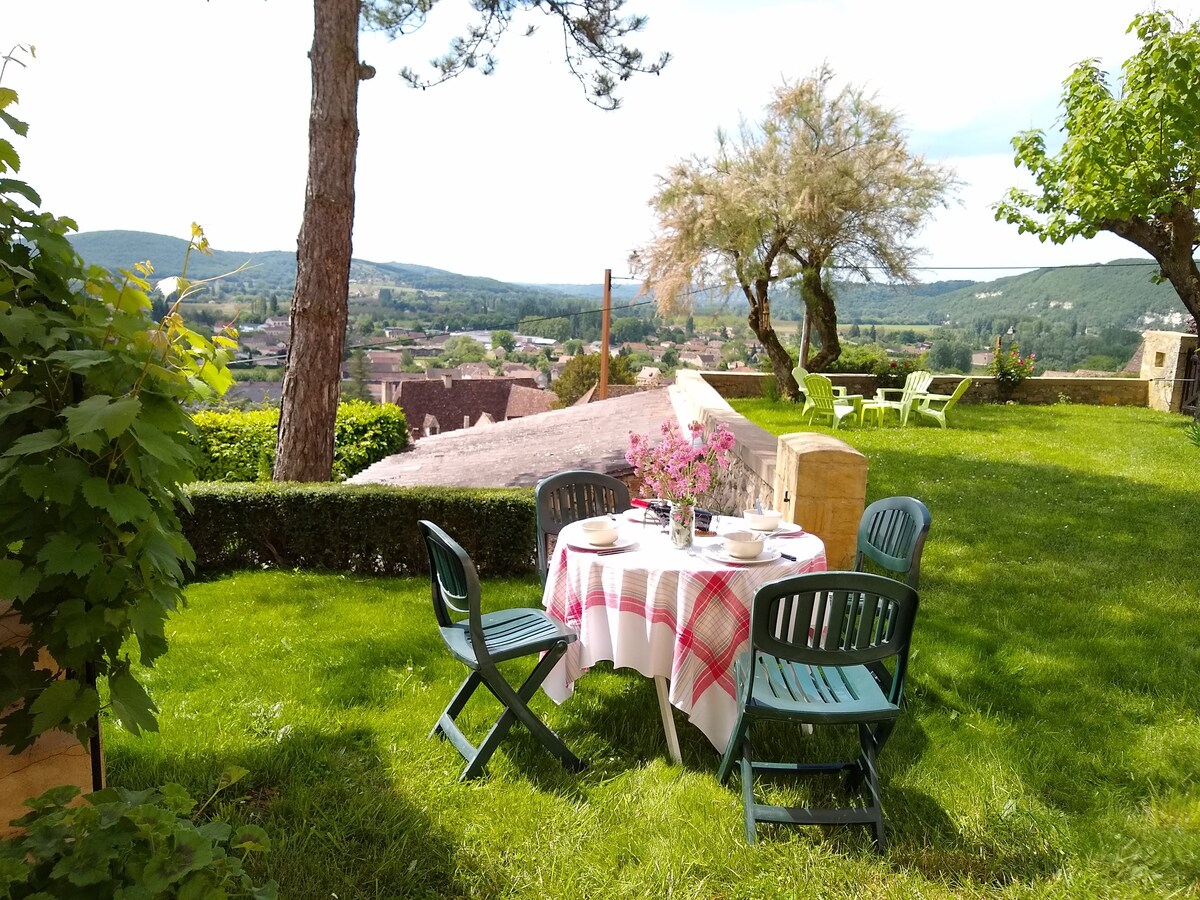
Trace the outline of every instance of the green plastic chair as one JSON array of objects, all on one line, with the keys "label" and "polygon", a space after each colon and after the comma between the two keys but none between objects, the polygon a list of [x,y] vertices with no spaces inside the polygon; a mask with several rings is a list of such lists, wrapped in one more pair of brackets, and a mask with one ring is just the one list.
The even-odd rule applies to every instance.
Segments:
[{"label": "green plastic chair", "polygon": [[913,497],[897,496],[878,500],[869,505],[861,516],[857,536],[855,571],[870,571],[895,577],[917,590],[924,544],[931,525],[931,515],[924,503]]},{"label": "green plastic chair", "polygon": [[851,398],[835,398],[830,380],[825,376],[817,373],[806,374],[804,382],[806,398],[805,410],[801,412],[802,417],[807,413],[810,424],[819,416],[831,419],[834,429],[838,429],[841,419],[856,412],[856,405],[845,401]]},{"label": "green plastic chair", "polygon": [[[804,397],[804,406],[801,413],[802,417],[808,415],[813,406],[812,402],[808,397],[805,387],[804,379],[809,374],[807,370],[800,366],[797,366],[791,371]],[[849,395],[846,386],[835,385],[831,385],[835,397],[844,399]]]},{"label": "green plastic chair", "polygon": [[961,380],[950,395],[932,394],[926,394],[914,409],[920,416],[931,418],[938,422],[943,429],[947,428],[947,422],[946,415],[971,385],[972,379],[968,377]]},{"label": "green plastic chair", "polygon": [[539,481],[535,488],[537,531],[537,565],[544,585],[547,577],[550,555],[550,538],[558,536],[566,525],[584,518],[612,513],[620,513],[630,508],[630,494],[628,488],[616,478],[600,473],[583,470],[572,470],[553,475]]},{"label": "green plastic chair", "polygon": [[[535,737],[571,771],[579,771],[586,765],[528,708],[529,700],[578,634],[542,610],[531,608],[506,609],[485,614],[481,613],[481,590],[476,570],[466,551],[434,523],[421,519],[418,523],[429,555],[433,605],[440,633],[452,655],[469,669],[469,673],[438,720],[430,735],[448,739],[468,763],[459,778],[460,782],[481,776],[489,759],[516,720],[521,721]],[[505,708],[478,747],[470,743],[455,721],[476,689],[482,684]],[[542,653],[542,658],[518,689],[514,689],[496,667],[498,663]]]},{"label": "green plastic chair", "polygon": [[[876,761],[900,714],[912,632],[918,605],[918,593],[907,585],[884,576],[850,572],[829,572],[790,577],[762,585],[754,596],[751,613],[751,648],[734,662],[739,716],[718,770],[719,781],[726,782],[736,760],[740,760],[746,838],[751,845],[757,841],[757,823],[810,824],[866,824],[873,827],[875,848],[881,854],[887,847]],[[768,762],[751,759],[751,724],[761,720],[826,725],[855,725],[861,750],[855,760],[823,763]],[[807,774],[845,772],[847,791],[866,787],[866,804],[837,808],[784,807],[755,803],[753,778],[756,772]],[[896,675],[887,691],[877,684],[867,665],[894,658]]]},{"label": "green plastic chair", "polygon": [[[880,421],[886,409],[894,409],[899,413],[901,426],[907,425],[911,410],[925,394],[933,379],[933,374],[923,370],[918,370],[908,374],[903,388],[877,388],[875,399],[864,405],[864,409],[879,409]],[[896,399],[890,399],[890,395],[896,395]]]}]

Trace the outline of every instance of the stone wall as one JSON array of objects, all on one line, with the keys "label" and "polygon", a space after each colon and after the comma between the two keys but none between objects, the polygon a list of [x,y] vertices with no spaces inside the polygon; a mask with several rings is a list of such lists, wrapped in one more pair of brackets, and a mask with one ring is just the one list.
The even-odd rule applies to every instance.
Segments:
[{"label": "stone wall", "polygon": [[1183,333],[1155,331],[1144,332],[1140,376],[1148,383],[1148,405],[1152,408],[1165,411],[1180,412],[1182,403],[1186,360],[1188,352],[1197,348],[1198,336]]},{"label": "stone wall", "polygon": [[[1148,406],[1151,382],[1145,379],[1113,377],[1109,378],[1061,377],[1053,378],[1035,377],[1028,379],[1016,388],[1011,398],[1017,402],[1033,404],[1051,404],[1066,399],[1072,402],[1092,405],[1133,406]],[[766,373],[698,372],[723,397],[736,398],[764,396],[765,385],[775,377]],[[965,403],[996,402],[1000,399],[994,377],[988,376],[971,376],[973,384],[959,401]],[[830,377],[834,384],[846,386],[851,393],[873,396],[875,392],[875,377],[863,375],[835,374]],[[931,386],[931,392],[947,394],[951,392],[964,375],[936,375]]]}]

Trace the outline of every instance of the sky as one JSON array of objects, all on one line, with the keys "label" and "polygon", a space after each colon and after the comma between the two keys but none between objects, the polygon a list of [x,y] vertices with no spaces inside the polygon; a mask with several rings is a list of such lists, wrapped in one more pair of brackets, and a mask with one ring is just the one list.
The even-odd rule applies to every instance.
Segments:
[{"label": "sky", "polygon": [[[648,203],[660,178],[679,158],[713,154],[716,131],[758,119],[776,86],[805,77],[827,62],[841,82],[865,88],[901,114],[912,151],[952,167],[962,184],[951,208],[939,211],[919,238],[923,282],[949,277],[988,280],[1023,269],[1145,256],[1111,234],[1054,247],[995,220],[991,207],[1012,186],[1027,183],[1012,162],[1011,137],[1028,128],[1055,131],[1062,82],[1080,59],[1097,58],[1112,72],[1138,48],[1126,27],[1149,0],[1004,0],[628,0],[627,11],[648,14],[648,27],[631,40],[651,58],[668,49],[674,58],[659,76],[637,76],[619,88],[623,106],[615,113],[595,109],[562,61],[562,30],[545,14],[525,13],[500,45],[495,75],[472,73],[423,92],[406,86],[396,74],[405,64],[420,69],[472,20],[465,0],[440,0],[421,31],[395,39],[364,34],[359,55],[378,70],[360,89],[354,257],[379,262],[402,262],[525,283],[598,283],[609,268],[617,279],[630,274],[627,256],[654,236],[655,220]],[[187,237],[193,220],[203,226],[214,248],[233,251],[294,250],[306,182],[312,4],[298,0],[0,0],[0,43],[35,45],[37,58],[7,66],[2,83],[21,94],[16,115],[30,124],[29,137],[16,140],[24,179],[40,192],[45,210],[74,218],[82,231],[128,229]],[[1186,21],[1200,14],[1200,0],[1170,4]],[[541,26],[528,38],[525,24]]]}]

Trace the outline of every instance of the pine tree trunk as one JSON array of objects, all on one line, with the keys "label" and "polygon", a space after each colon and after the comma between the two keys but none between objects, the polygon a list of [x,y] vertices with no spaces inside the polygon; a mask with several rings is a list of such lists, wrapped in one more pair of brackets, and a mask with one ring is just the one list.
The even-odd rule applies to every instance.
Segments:
[{"label": "pine tree trunk", "polygon": [[332,473],[335,422],[348,314],[348,288],[351,254],[357,138],[358,48],[360,0],[315,0],[314,42],[310,54],[312,74],[308,177],[302,225],[298,241],[296,286],[291,311],[291,327],[274,472],[276,481],[329,481]]}]

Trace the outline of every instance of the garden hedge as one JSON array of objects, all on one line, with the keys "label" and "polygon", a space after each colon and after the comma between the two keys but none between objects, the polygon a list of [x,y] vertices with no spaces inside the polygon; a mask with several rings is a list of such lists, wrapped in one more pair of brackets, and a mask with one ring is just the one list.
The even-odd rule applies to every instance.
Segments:
[{"label": "garden hedge", "polygon": [[[257,410],[199,411],[191,416],[198,430],[197,443],[199,448],[197,476],[200,480],[231,482],[271,481],[279,410],[274,408]],[[333,479],[340,481],[363,470],[376,461],[403,450],[408,444],[407,422],[402,408],[391,404],[380,405],[363,401],[346,401],[339,404],[336,417]]]},{"label": "garden hedge", "polygon": [[237,569],[278,567],[342,571],[378,575],[415,575],[429,572],[426,554],[417,526],[418,519],[429,519],[443,528],[467,550],[482,577],[527,575],[536,571],[536,515],[532,489],[411,488],[370,485],[196,482],[185,489],[193,509],[182,517],[185,534],[196,553],[196,575],[206,577]]}]

